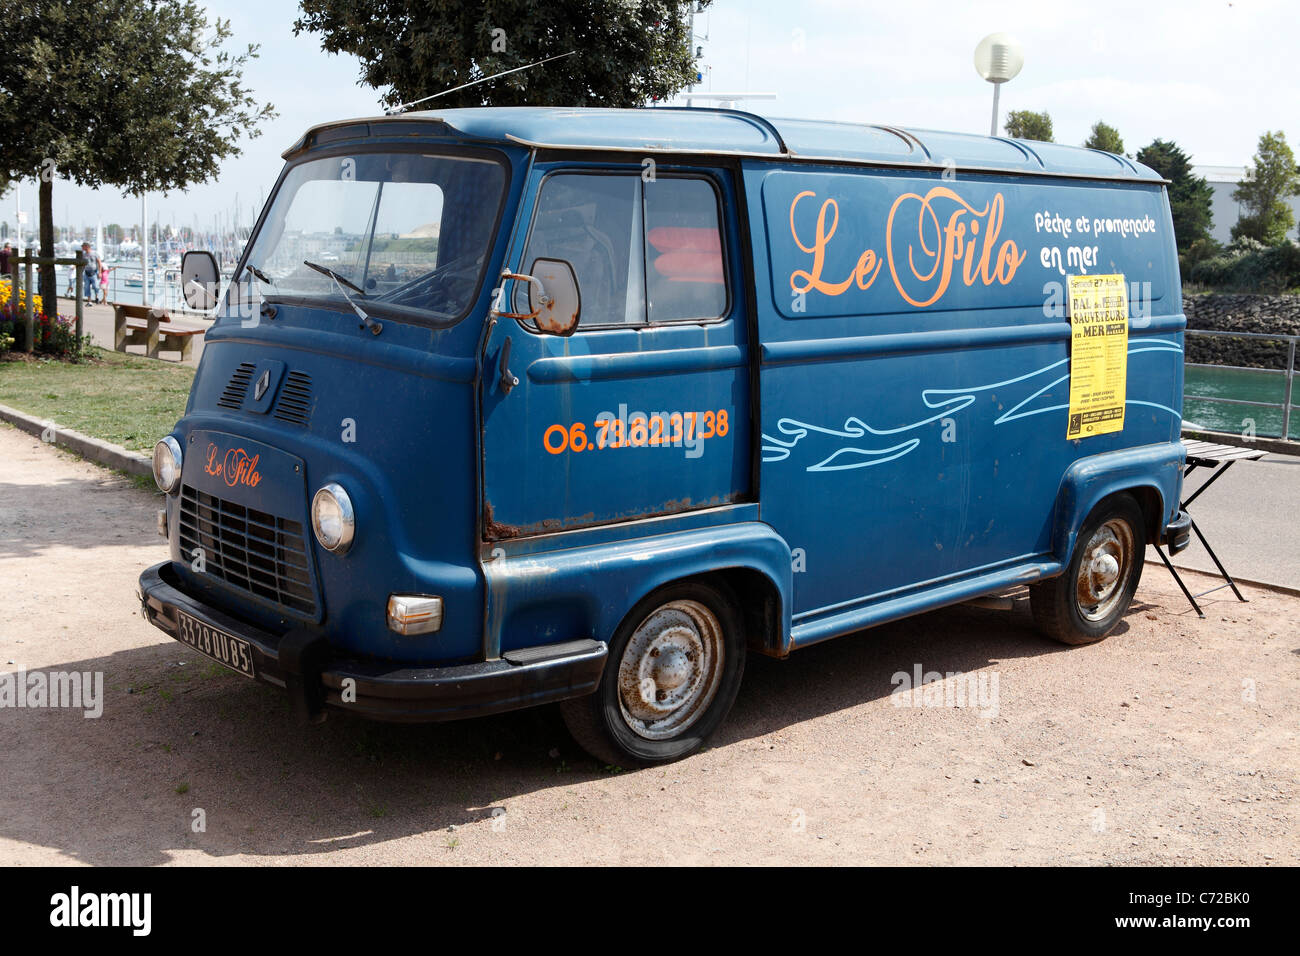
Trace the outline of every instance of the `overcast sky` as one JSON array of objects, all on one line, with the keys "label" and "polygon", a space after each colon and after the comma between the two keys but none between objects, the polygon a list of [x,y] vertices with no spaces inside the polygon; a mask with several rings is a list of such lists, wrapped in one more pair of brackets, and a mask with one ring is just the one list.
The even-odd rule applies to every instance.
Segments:
[{"label": "overcast sky", "polygon": [[[1056,142],[1080,144],[1098,118],[1118,128],[1130,153],[1157,137],[1175,140],[1201,165],[1245,165],[1263,131],[1281,128],[1294,145],[1300,134],[1299,4],[1292,0],[1093,0],[1087,3],[1057,3],[1050,0],[785,0],[720,0],[696,22],[707,73],[702,89],[776,93],[774,101],[756,101],[749,107],[764,115],[830,119],[982,133],[988,130],[992,89],[973,70],[974,45],[988,32],[1009,31],[1025,49],[1025,69],[1002,90],[1001,109],[1047,110],[1052,116]],[[280,154],[313,122],[378,113],[378,92],[359,86],[356,59],[324,53],[316,36],[291,32],[298,5],[292,0],[208,0],[209,14],[230,19],[236,41],[261,43],[261,55],[245,73],[249,86],[280,112],[259,138],[245,143],[243,155],[226,163],[219,180],[181,193],[150,195],[150,220],[158,213],[164,223],[209,225],[217,213],[250,224],[281,168]],[[56,223],[139,222],[140,203],[113,190],[93,192],[59,180],[55,188]],[[26,183],[21,202],[34,221],[36,186]],[[13,222],[13,190],[0,203],[0,218]]]}]

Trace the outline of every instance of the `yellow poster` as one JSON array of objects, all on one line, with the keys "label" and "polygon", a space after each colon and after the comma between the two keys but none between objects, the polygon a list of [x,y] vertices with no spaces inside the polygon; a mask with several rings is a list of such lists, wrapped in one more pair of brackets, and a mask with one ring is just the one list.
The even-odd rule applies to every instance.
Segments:
[{"label": "yellow poster", "polygon": [[1129,313],[1125,277],[1121,275],[1085,275],[1068,277],[1071,327],[1070,386],[1067,439],[1075,439],[1122,431],[1124,424]]}]

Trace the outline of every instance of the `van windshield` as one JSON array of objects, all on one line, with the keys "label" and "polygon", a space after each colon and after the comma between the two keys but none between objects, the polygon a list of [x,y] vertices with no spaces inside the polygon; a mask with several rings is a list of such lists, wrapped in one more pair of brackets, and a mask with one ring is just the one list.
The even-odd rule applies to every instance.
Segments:
[{"label": "van windshield", "polygon": [[260,292],[268,300],[317,299],[346,307],[339,283],[326,272],[336,273],[352,297],[365,302],[364,309],[447,325],[463,316],[476,296],[489,254],[505,187],[505,172],[501,163],[483,159],[400,152],[372,152],[310,160],[294,167],[285,175],[245,261],[266,280]]}]

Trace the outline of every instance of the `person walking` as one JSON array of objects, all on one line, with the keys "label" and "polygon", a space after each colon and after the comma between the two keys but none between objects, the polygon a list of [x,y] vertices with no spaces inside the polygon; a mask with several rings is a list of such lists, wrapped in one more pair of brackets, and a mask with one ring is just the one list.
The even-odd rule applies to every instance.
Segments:
[{"label": "person walking", "polygon": [[0,275],[8,275],[10,270],[10,260],[13,255],[13,250],[10,242],[5,242],[2,250],[0,250]]},{"label": "person walking", "polygon": [[99,278],[100,284],[100,304],[107,304],[109,274],[110,270],[106,263],[101,259]]},{"label": "person walking", "polygon": [[83,269],[84,285],[84,299],[88,302],[95,302],[98,297],[99,278],[102,261],[99,257],[91,248],[89,242],[83,242],[82,246],[85,262]]}]

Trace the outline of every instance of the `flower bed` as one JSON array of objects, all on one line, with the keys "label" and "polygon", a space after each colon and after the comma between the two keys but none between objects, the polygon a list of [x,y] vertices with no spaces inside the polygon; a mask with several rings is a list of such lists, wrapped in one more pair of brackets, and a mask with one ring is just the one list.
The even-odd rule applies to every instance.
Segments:
[{"label": "flower bed", "polygon": [[[0,278],[0,311],[13,305],[12,281],[7,278]],[[17,313],[22,316],[26,301],[26,291],[20,287],[18,291]],[[35,315],[44,313],[42,298],[36,294],[32,295],[33,311]]]},{"label": "flower bed", "polygon": [[29,348],[26,338],[26,291],[19,287],[15,303],[10,281],[0,281],[0,354],[13,350],[31,351],[43,355],[74,361],[79,361],[91,342],[89,335],[77,338],[74,319],[61,315],[50,316],[45,314],[41,297],[33,293],[33,343]]}]

